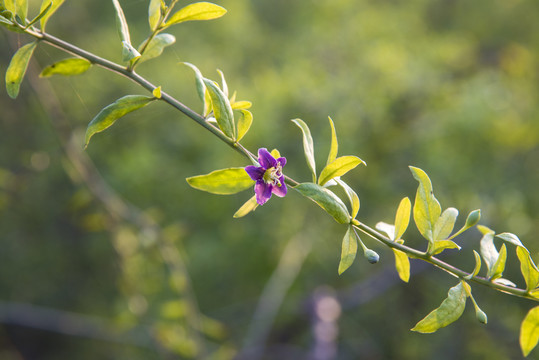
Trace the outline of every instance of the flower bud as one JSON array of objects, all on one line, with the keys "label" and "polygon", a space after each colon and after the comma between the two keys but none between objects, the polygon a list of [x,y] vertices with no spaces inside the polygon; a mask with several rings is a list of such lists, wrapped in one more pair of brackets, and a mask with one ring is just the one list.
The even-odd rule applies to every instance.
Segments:
[{"label": "flower bud", "polygon": [[374,251],[370,249],[366,249],[364,253],[365,258],[370,262],[368,263],[374,264],[378,262],[379,260],[379,255]]},{"label": "flower bud", "polygon": [[465,227],[468,228],[469,228],[475,225],[479,222],[480,218],[480,209],[470,212],[466,220]]},{"label": "flower bud", "polygon": [[487,324],[488,319],[486,313],[481,310],[482,309],[477,308],[476,313],[476,317],[478,321],[484,324]]}]

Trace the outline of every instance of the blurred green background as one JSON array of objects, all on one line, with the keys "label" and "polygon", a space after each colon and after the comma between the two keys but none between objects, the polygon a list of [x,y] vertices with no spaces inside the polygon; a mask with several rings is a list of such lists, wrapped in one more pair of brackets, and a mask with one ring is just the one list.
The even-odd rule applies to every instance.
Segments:
[{"label": "blurred green background", "polygon": [[[130,81],[96,67],[80,77],[38,79],[39,69],[66,56],[52,47],[39,45],[17,101],[0,91],[0,359],[151,359],[155,358],[270,359],[519,359],[518,326],[532,303],[475,286],[475,298],[490,318],[486,327],[477,322],[470,302],[460,321],[429,336],[408,331],[443,300],[455,279],[413,260],[410,284],[399,281],[390,251],[365,237],[363,242],[380,253],[381,261],[373,266],[360,256],[342,276],[336,275],[344,228],[293,191],[284,199],[275,198],[243,220],[231,216],[252,194],[248,192],[224,198],[190,189],[184,178],[231,166],[246,166],[245,160],[180,113],[163,104],[153,104],[122,119],[106,132],[95,136],[86,152],[82,152],[84,128],[100,109],[123,95],[145,93]],[[229,10],[225,17],[209,22],[189,22],[170,29],[178,41],[159,58],[139,66],[138,72],[199,112],[192,70],[177,63],[183,60],[197,65],[205,76],[218,80],[217,67],[225,73],[230,89],[238,91],[238,98],[253,101],[254,124],[243,144],[254,152],[259,147],[278,148],[288,160],[285,173],[302,182],[311,179],[303,156],[300,132],[289,120],[300,117],[311,126],[319,166],[325,162],[329,148],[328,114],[336,123],[341,155],[356,154],[368,163],[345,176],[363,201],[358,218],[373,227],[378,221],[392,222],[398,202],[405,196],[413,198],[416,186],[407,165],[419,166],[429,174],[442,206],[460,209],[459,227],[470,210],[482,208],[482,223],[498,231],[517,233],[537,260],[539,223],[539,21],[539,2],[520,0],[351,1],[226,0],[216,2]],[[66,1],[48,24],[48,32],[113,61],[122,61],[112,4],[109,0]],[[146,18],[148,1],[122,0],[134,44],[141,42],[149,32]],[[472,249],[478,250],[480,235],[474,228],[457,240],[464,248],[458,254],[449,250],[440,257],[466,269],[473,269]],[[31,38],[2,29],[0,37],[0,73],[4,74],[13,52]],[[510,250],[505,276],[522,286],[516,255]],[[426,246],[413,225],[405,237],[408,243],[423,250]],[[529,358],[539,358],[537,349]]]}]

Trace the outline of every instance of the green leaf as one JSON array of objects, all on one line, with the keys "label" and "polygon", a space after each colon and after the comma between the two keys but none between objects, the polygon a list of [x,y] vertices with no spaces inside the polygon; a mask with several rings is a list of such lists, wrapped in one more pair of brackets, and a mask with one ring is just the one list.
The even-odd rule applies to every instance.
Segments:
[{"label": "green leaf", "polygon": [[339,197],[329,190],[313,183],[302,183],[293,188],[315,202],[335,219],[339,223],[344,224],[350,222],[350,215],[349,215],[345,205]]},{"label": "green leaf", "polygon": [[481,227],[480,229],[483,234],[483,236],[480,242],[480,252],[483,259],[487,267],[487,277],[490,277],[491,271],[493,267],[499,256],[499,254],[495,246],[493,241],[494,237],[494,231],[489,230],[491,229]]},{"label": "green leaf", "polygon": [[347,184],[343,181],[337,178],[335,179],[334,179],[337,183],[339,185],[344,189],[347,196],[351,205],[351,218],[355,218],[360,208],[360,201],[358,196],[356,192]]},{"label": "green leaf", "polygon": [[241,110],[240,111],[241,115],[240,116],[237,123],[237,140],[238,142],[243,138],[250,128],[251,125],[253,121],[253,116],[251,112],[247,110],[243,109]]},{"label": "green leaf", "polygon": [[238,167],[236,168],[230,168],[214,171],[208,174],[191,177],[186,179],[190,186],[197,189],[215,194],[224,195],[236,194],[253,186],[254,182],[249,176],[243,167]]},{"label": "green leaf", "polygon": [[330,117],[328,117],[331,129],[331,141],[330,150],[326,164],[327,165],[328,165],[334,161],[337,157],[338,151],[338,144],[336,132],[335,127],[333,121]]},{"label": "green leaf", "polygon": [[7,70],[5,79],[7,92],[10,97],[14,99],[17,97],[20,89],[20,85],[23,79],[27,69],[29,61],[36,47],[37,42],[33,42],[23,46],[19,49],[17,51],[12,58]]},{"label": "green leaf", "polygon": [[508,243],[509,243],[518,247],[523,247],[523,245],[518,237],[514,234],[506,232],[502,233],[495,236],[497,237]]},{"label": "green leaf", "polygon": [[203,80],[206,87],[210,95],[212,103],[212,107],[215,118],[219,127],[223,132],[226,135],[232,139],[235,139],[235,130],[233,112],[229,100],[222,91],[216,84],[216,83],[208,79],[204,78]]},{"label": "green leaf", "polygon": [[123,11],[119,2],[119,0],[112,0],[116,13],[116,20],[117,30],[121,40],[129,45],[131,45],[131,43],[129,31],[127,22]]},{"label": "green leaf", "polygon": [[525,280],[526,284],[526,289],[528,292],[536,288],[539,284],[539,271],[536,266],[532,259],[528,250],[521,246],[516,247],[516,251],[520,264],[521,272]]},{"label": "green leaf", "polygon": [[521,325],[520,332],[520,344],[522,352],[525,357],[534,349],[539,341],[539,306],[533,308],[528,312]]},{"label": "green leaf", "polygon": [[225,95],[227,98],[229,97],[228,86],[226,81],[225,78],[224,74],[221,70],[217,69],[217,72],[220,74],[222,86],[222,90]]},{"label": "green leaf", "polygon": [[450,240],[437,240],[433,243],[429,243],[428,253],[431,255],[435,255],[440,253],[446,249],[456,249],[460,250],[461,248],[459,245]]},{"label": "green leaf", "polygon": [[176,24],[188,21],[201,20],[210,20],[218,18],[226,14],[227,10],[220,6],[207,2],[199,2],[192,4],[188,5],[181,9],[171,16],[171,18],[166,22],[165,26],[167,27]]},{"label": "green leaf", "polygon": [[447,208],[441,215],[436,222],[434,227],[433,236],[434,240],[442,240],[447,239],[453,230],[458,214],[458,210],[454,208]]},{"label": "green leaf", "polygon": [[[42,32],[43,31],[45,31],[46,24],[51,15],[56,12],[57,9],[63,4],[65,0],[44,0],[42,3],[41,7],[40,12],[43,12],[47,7],[51,6],[50,10],[40,19],[40,24]],[[52,2],[52,7],[51,5]]]},{"label": "green leaf", "polygon": [[[171,45],[175,43],[176,39],[172,34],[163,33],[155,36],[150,42],[146,48],[139,62],[146,61],[155,58],[159,56],[163,53],[164,48]],[[138,47],[138,52],[142,51],[142,47],[144,46],[144,42]]]},{"label": "green leaf", "polygon": [[15,0],[16,9],[16,13],[23,22],[24,24],[26,21],[26,19],[28,11],[28,0]]},{"label": "green leaf", "polygon": [[418,168],[410,166],[410,169],[414,177],[419,183],[414,204],[413,213],[416,225],[422,236],[432,243],[434,240],[434,229],[436,222],[440,216],[441,210],[440,204],[434,196],[431,182],[427,174],[422,170]]},{"label": "green leaf", "polygon": [[438,308],[434,310],[418,323],[410,330],[422,333],[432,333],[450,324],[458,319],[462,314],[464,310],[466,301],[466,292],[461,282],[459,284],[451,288],[448,292],[448,296],[441,304]]},{"label": "green leaf", "polygon": [[116,120],[133,111],[145,106],[156,98],[139,95],[127,95],[117,100],[113,103],[102,109],[93,119],[89,124],[86,131],[85,142],[85,147],[87,147],[92,136],[97,133],[105,130],[114,124]]},{"label": "green leaf", "polygon": [[257,200],[256,199],[256,195],[252,197],[247,201],[247,202],[243,204],[233,216],[235,218],[240,218],[255,210],[258,206]]},{"label": "green leaf", "polygon": [[85,72],[90,68],[92,64],[88,60],[81,58],[69,58],[57,62],[48,66],[41,72],[40,77],[49,77],[53,75],[61,75],[68,76],[77,75],[81,74]]},{"label": "green leaf", "polygon": [[[407,283],[409,281],[410,275],[410,264],[408,256],[403,252],[399,250],[395,249],[392,249],[393,252],[395,257],[395,267],[401,280]],[[396,241],[400,243],[404,241],[400,240],[402,241]]]},{"label": "green leaf", "polygon": [[396,213],[395,220],[395,227],[394,238],[391,240],[396,240],[400,239],[407,229],[409,224],[411,209],[411,203],[409,198],[405,197],[400,202]]},{"label": "green leaf", "polygon": [[195,72],[196,86],[197,93],[200,99],[204,102],[205,100],[205,96],[206,88],[204,84],[204,78],[202,74],[198,68],[194,65],[190,63],[186,62],[183,62],[183,64],[188,66]]},{"label": "green leaf", "polygon": [[475,259],[475,266],[473,272],[463,278],[469,280],[478,275],[481,267],[481,257],[474,249],[473,251]]},{"label": "green leaf", "polygon": [[48,14],[48,13],[52,8],[53,3],[49,3],[45,8],[41,10],[39,14],[28,23],[25,27],[26,28],[28,28],[40,20],[46,15]]},{"label": "green leaf", "polygon": [[502,244],[498,257],[492,268],[491,268],[487,277],[491,280],[495,280],[501,277],[505,268],[507,256],[507,252],[505,244]]},{"label": "green leaf", "polygon": [[378,222],[375,226],[376,229],[382,232],[384,232],[393,242],[395,239],[395,226],[384,222]]},{"label": "green leaf", "polygon": [[365,162],[359,158],[355,156],[343,156],[336,159],[325,167],[320,174],[318,182],[322,187],[325,184],[330,180],[334,178],[342,176],[362,163],[365,164]]},{"label": "green leaf", "polygon": [[159,25],[161,20],[162,12],[161,10],[164,4],[163,0],[150,0],[150,2],[148,10],[148,19],[150,28],[153,32]]},{"label": "green leaf", "polygon": [[123,48],[122,49],[122,61],[125,62],[133,61],[141,57],[141,55],[138,51],[138,50],[134,48],[131,44],[125,41],[122,41]]},{"label": "green leaf", "polygon": [[314,153],[314,145],[310,130],[307,124],[303,120],[299,119],[293,119],[292,121],[300,128],[303,134],[303,142],[304,152],[307,162],[308,166],[312,173],[313,183],[316,183],[316,167]]},{"label": "green leaf", "polygon": [[339,276],[340,275],[351,266],[355,259],[357,252],[358,246],[358,242],[353,228],[350,225],[344,237],[342,242],[341,257],[338,269]]}]

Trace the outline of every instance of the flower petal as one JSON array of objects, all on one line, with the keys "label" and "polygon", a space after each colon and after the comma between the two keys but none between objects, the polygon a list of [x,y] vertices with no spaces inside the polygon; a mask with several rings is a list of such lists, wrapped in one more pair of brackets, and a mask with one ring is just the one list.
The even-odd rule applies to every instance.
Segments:
[{"label": "flower petal", "polygon": [[263,180],[258,180],[255,185],[255,189],[256,199],[258,204],[261,205],[265,204],[271,197],[272,193],[272,187],[274,187],[270,184],[266,184]]},{"label": "flower petal", "polygon": [[268,169],[276,166],[277,162],[274,157],[270,154],[266,148],[260,148],[258,151],[258,159],[259,163],[264,169]]},{"label": "flower petal", "polygon": [[280,179],[279,179],[282,185],[280,186],[272,186],[272,193],[279,197],[284,197],[287,193],[287,187],[284,181],[285,181],[284,176],[281,176]]},{"label": "flower petal", "polygon": [[262,179],[263,179],[264,174],[265,172],[264,168],[251,165],[246,167],[245,166],[245,170],[251,178],[252,180],[256,181]]},{"label": "flower petal", "polygon": [[278,164],[279,162],[282,168],[283,167],[285,166],[287,161],[285,157],[279,157],[277,160]]}]

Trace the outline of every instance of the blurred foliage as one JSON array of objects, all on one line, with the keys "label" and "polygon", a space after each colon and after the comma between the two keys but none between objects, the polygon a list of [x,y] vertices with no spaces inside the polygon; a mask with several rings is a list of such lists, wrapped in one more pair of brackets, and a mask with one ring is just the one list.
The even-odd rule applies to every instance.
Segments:
[{"label": "blurred foliage", "polygon": [[[246,341],[257,302],[290,240],[299,238],[310,252],[304,261],[289,255],[301,268],[270,326],[263,358],[295,359],[311,354],[317,342],[312,300],[319,289],[332,289],[342,308],[335,343],[338,359],[450,359],[519,358],[518,327],[531,303],[474,286],[475,297],[489,317],[488,326],[479,325],[470,306],[458,322],[432,335],[421,335],[408,330],[443,299],[454,280],[413,260],[410,284],[401,283],[393,268],[393,254],[367,239],[362,240],[382,256],[377,266],[358,260],[340,278],[337,274],[343,228],[294,191],[285,199],[275,198],[244,219],[231,218],[252,193],[221,197],[192,190],[183,179],[219,168],[246,165],[246,161],[181,114],[162,104],[153,104],[118,121],[108,132],[95,136],[87,152],[110,187],[124,200],[142,210],[161,230],[126,221],[109,212],[80,179],[63,150],[52,115],[43,104],[47,97],[32,90],[30,81],[50,82],[81,149],[83,130],[102,107],[127,94],[144,94],[136,85],[96,67],[79,77],[38,79],[35,73],[66,56],[54,48],[41,46],[36,50],[37,70],[23,82],[18,100],[12,101],[4,90],[0,95],[0,265],[0,320],[0,357],[7,359],[129,359],[201,357],[201,343],[216,360],[232,358]],[[216,21],[186,23],[171,30],[178,40],[161,57],[140,65],[138,71],[197,111],[202,111],[191,70],[177,62],[195,63],[206,76],[217,79],[216,68],[222,69],[239,98],[253,101],[254,124],[243,142],[249,148],[278,148],[287,159],[287,175],[308,182],[311,175],[304,163],[300,132],[289,120],[298,117],[308,122],[314,137],[318,164],[325,163],[330,139],[327,115],[334,119],[342,153],[358,155],[368,163],[345,176],[359,193],[362,207],[357,217],[372,226],[379,221],[391,222],[400,198],[414,195],[416,186],[407,165],[416,165],[429,173],[442,207],[455,206],[463,211],[456,225],[463,224],[467,211],[482,208],[482,223],[499,232],[510,231],[522,238],[536,260],[539,246],[534,240],[539,230],[539,80],[539,43],[538,2],[521,0],[349,1],[224,0],[215,2],[229,10],[226,16]],[[109,0],[65,2],[49,22],[46,31],[100,55],[121,62],[121,44],[116,33],[113,6]],[[135,46],[148,34],[147,1],[122,1]],[[0,73],[4,74],[14,49],[30,41],[25,36],[1,31]],[[460,244],[469,256],[444,257],[472,271],[472,248],[477,249],[480,233],[471,231]],[[425,249],[415,228],[410,230],[406,243]],[[523,285],[517,269],[507,269],[506,276]],[[201,339],[194,335],[193,323],[205,328]],[[195,298],[202,315],[193,320]],[[81,330],[97,318],[101,325]],[[36,313],[33,323],[22,315]],[[28,306],[17,313],[14,304]],[[63,318],[73,321],[61,326]]]}]

